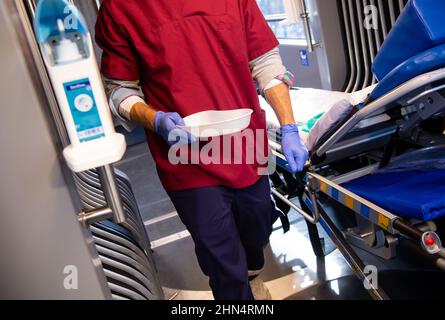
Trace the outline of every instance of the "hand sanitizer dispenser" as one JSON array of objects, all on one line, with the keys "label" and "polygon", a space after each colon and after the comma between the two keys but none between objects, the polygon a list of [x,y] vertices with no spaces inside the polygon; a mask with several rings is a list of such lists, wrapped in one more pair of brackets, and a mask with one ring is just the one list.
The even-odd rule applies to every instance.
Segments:
[{"label": "hand sanitizer dispenser", "polygon": [[94,53],[91,36],[83,17],[76,7],[65,0],[40,0],[37,7],[34,28],[53,86],[71,143],[63,152],[69,167],[76,173],[116,162],[122,158],[126,148],[126,144],[124,136],[115,132],[102,81]]}]

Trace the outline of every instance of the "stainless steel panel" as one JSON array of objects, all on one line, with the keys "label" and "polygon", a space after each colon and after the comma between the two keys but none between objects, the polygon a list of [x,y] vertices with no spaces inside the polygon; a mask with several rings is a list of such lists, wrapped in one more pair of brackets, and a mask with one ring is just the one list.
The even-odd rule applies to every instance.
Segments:
[{"label": "stainless steel panel", "polygon": [[136,292],[127,288],[125,288],[116,284],[112,283],[109,284],[109,285],[112,291],[117,293],[123,296],[126,296],[132,300],[147,300],[143,296]]},{"label": "stainless steel panel", "polygon": [[[141,256],[137,254],[133,251],[117,243],[111,239],[107,239],[107,237],[105,236],[94,236],[93,238],[97,244],[106,248],[116,251],[129,257],[141,264],[141,265],[148,266],[147,262],[145,259],[144,255]],[[152,271],[151,268],[150,271]]]},{"label": "stainless steel panel", "polygon": [[[29,49],[26,34],[19,23],[22,11],[18,11],[14,1],[0,1],[0,40],[2,44],[0,51],[1,56],[0,93],[7,105],[3,105],[0,129],[0,144],[2,148],[0,155],[0,174],[3,180],[0,189],[1,218],[0,229],[0,299],[111,299],[111,295],[90,233],[79,224],[76,216],[78,209],[71,192],[72,182],[65,179],[59,156],[59,146],[55,144],[57,132],[49,118],[48,104],[40,81],[38,72],[32,59],[33,53]],[[64,273],[68,266],[77,271],[78,289],[63,286],[68,274]]]},{"label": "stainless steel panel", "polygon": [[131,288],[135,288],[133,289],[138,292],[148,300],[153,299],[153,297],[149,291],[146,288],[136,281],[130,278],[116,272],[106,269],[105,270],[105,275],[109,278],[118,281],[127,285]]},{"label": "stainless steel panel", "polygon": [[145,276],[147,277],[151,277],[152,275],[148,269],[148,268],[141,264],[135,260],[119,252],[97,245],[97,249],[99,253],[100,254],[105,255],[111,257],[117,261],[120,261],[132,266],[132,267],[136,269],[140,272]]},{"label": "stainless steel panel", "polygon": [[[147,277],[132,267],[117,261],[118,260],[110,259],[101,255],[100,255],[102,263],[106,266],[110,266],[114,268],[114,270],[118,270],[122,271],[122,276],[128,277],[127,275],[133,278],[127,277],[131,279],[142,286],[140,287],[145,289],[144,295],[146,295],[149,300],[156,300],[156,285],[151,282],[153,275],[151,277]],[[136,288],[139,289],[139,287]]]},{"label": "stainless steel panel", "polygon": [[112,294],[112,299],[118,301],[126,301],[130,300],[130,299],[116,294]]},{"label": "stainless steel panel", "polygon": [[127,240],[109,233],[94,226],[91,226],[91,230],[93,233],[106,238],[111,239],[111,240],[116,242],[121,245],[122,245],[131,250],[138,255],[143,256],[145,255],[141,249],[134,245],[134,244]]}]

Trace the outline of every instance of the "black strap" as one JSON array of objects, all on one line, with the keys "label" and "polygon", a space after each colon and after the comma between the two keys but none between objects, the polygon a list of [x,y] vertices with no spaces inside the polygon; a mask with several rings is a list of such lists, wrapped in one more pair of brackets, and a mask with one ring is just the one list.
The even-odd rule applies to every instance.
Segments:
[{"label": "black strap", "polygon": [[[273,195],[274,200],[275,204],[275,210],[277,214],[281,221],[282,226],[285,234],[290,231],[290,222],[288,216],[288,212],[289,214],[291,208],[280,199],[277,196]],[[281,178],[277,172],[275,172],[270,176],[271,182],[272,180],[273,185],[277,191],[284,195],[288,193],[288,188]]]},{"label": "black strap", "polygon": [[391,137],[390,141],[389,141],[384,150],[383,156],[379,164],[379,169],[386,167],[389,163],[398,145],[400,140],[399,131],[399,126],[396,131]]},{"label": "black strap", "polygon": [[[304,179],[306,172],[301,173],[296,175],[296,176],[284,170],[283,175],[285,183],[281,178],[277,172],[271,175],[271,179],[274,186],[282,195],[287,195],[291,199],[297,197],[302,198],[305,188]],[[277,212],[281,221],[284,233],[290,232],[290,223],[288,215],[290,211],[291,207],[283,202],[283,201],[274,195],[273,196],[275,203]]]},{"label": "black strap", "polygon": [[289,218],[287,214],[282,213],[282,215],[280,217],[284,234],[285,234],[290,231],[290,223]]}]

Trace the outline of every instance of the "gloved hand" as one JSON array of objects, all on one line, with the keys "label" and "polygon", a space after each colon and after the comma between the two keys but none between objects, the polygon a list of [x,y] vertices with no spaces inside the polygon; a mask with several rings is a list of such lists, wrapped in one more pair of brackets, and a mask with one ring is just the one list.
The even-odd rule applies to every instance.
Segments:
[{"label": "gloved hand", "polygon": [[282,150],[287,160],[292,173],[303,172],[305,164],[309,157],[309,154],[307,149],[300,137],[298,127],[295,125],[287,125],[282,127],[281,128],[281,132]]},{"label": "gloved hand", "polygon": [[158,111],[155,116],[155,132],[161,136],[170,146],[172,146],[178,143],[183,144],[189,144],[193,143],[198,140],[194,136],[187,132],[177,127],[186,125],[181,117],[178,113],[167,113],[160,111]]}]

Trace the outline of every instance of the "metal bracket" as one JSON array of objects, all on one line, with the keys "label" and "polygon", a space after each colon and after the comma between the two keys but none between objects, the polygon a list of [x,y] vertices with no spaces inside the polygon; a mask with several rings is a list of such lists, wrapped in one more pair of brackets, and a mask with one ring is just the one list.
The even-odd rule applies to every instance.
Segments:
[{"label": "metal bracket", "polygon": [[[421,121],[427,120],[436,114],[445,109],[445,98],[440,94],[436,91],[429,90],[408,101],[416,110],[416,114],[415,114],[407,121],[401,124],[400,125],[400,132],[402,136],[408,137],[414,140],[417,135],[415,129]],[[411,104],[415,102],[414,106]]]},{"label": "metal bracket", "polygon": [[111,209],[109,208],[101,208],[103,209],[99,209],[91,211],[86,212],[82,212],[78,214],[78,218],[79,222],[80,222],[86,226],[93,224],[97,222],[110,219],[113,217],[113,213]]},{"label": "metal bracket", "polygon": [[354,246],[362,249],[387,260],[388,260],[396,256],[396,248],[398,241],[394,236],[388,235],[381,229],[368,220],[356,214],[357,227],[348,229],[343,233],[348,242]]},{"label": "metal bracket", "polygon": [[106,165],[102,167],[97,168],[101,183],[108,206],[110,207],[112,211],[113,221],[118,224],[123,224],[126,220],[126,214],[123,207],[123,204],[120,193],[117,183],[113,167],[112,165]]},{"label": "metal bracket", "polygon": [[396,250],[398,242],[397,238],[391,235],[387,235],[381,230],[376,231],[375,236],[376,240],[376,244],[372,247],[369,243],[368,234],[362,234],[358,233],[356,229],[348,229],[345,233],[345,237],[348,242],[352,245],[359,248],[371,253],[384,259],[389,260],[396,256]]}]

